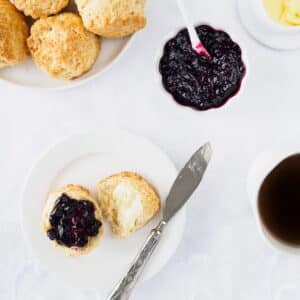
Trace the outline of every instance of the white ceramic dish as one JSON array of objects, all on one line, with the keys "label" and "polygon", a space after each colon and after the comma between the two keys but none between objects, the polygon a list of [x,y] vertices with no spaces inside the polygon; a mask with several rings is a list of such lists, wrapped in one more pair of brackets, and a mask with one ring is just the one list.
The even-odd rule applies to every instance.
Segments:
[{"label": "white ceramic dish", "polygon": [[[170,33],[162,40],[161,45],[158,50],[156,56],[155,62],[156,78],[157,78],[156,82],[159,88],[165,96],[169,98],[165,101],[171,101],[175,104],[177,108],[186,110],[197,114],[206,113],[204,114],[212,113],[216,114],[217,113],[221,113],[229,109],[232,104],[241,99],[245,86],[249,72],[249,65],[245,48],[241,42],[241,38],[236,34],[226,30],[220,27],[214,25],[216,24],[204,23],[202,24],[208,25],[212,27],[217,30],[222,30],[228,33],[234,42],[237,42],[240,46],[242,50],[242,58],[244,63],[246,67],[246,73],[244,77],[238,93],[228,100],[223,106],[202,111],[196,109],[188,106],[182,105],[176,102],[173,97],[164,87],[162,83],[162,77],[159,71],[159,65],[161,57],[162,57],[165,44],[172,38],[181,30],[185,27],[183,26],[178,28]],[[200,24],[195,24],[195,26],[202,25]]]},{"label": "white ceramic dish", "polygon": [[291,27],[282,25],[273,20],[268,14],[264,6],[263,0],[238,0],[238,8],[241,20],[243,24],[249,33],[257,40],[261,43],[272,48],[286,50],[291,49],[295,49],[300,48],[300,26],[296,27]]},{"label": "white ceramic dish", "polygon": [[[125,273],[153,227],[157,225],[160,217],[158,216],[146,226],[125,240],[119,240],[111,235],[108,224],[104,223],[105,233],[101,244],[88,255],[77,257],[69,257],[62,251],[55,248],[41,229],[40,223],[42,210],[48,193],[68,183],[83,184],[96,194],[95,186],[99,179],[124,170],[135,171],[141,174],[151,182],[157,189],[161,197],[163,204],[171,186],[177,175],[176,169],[171,161],[160,149],[144,139],[122,131],[114,130],[100,130],[95,133],[82,134],[66,139],[49,150],[38,162],[31,171],[24,188],[21,212],[22,227],[27,240],[34,254],[40,263],[41,267],[48,271],[56,279],[73,286],[84,289],[101,291],[101,294],[108,294],[115,285]],[[185,209],[183,208],[174,218],[167,227],[166,233],[152,259],[145,271],[142,280],[148,279],[159,271],[174,253],[182,237],[185,223]]]},{"label": "white ceramic dish", "polygon": [[257,157],[252,166],[249,173],[248,177],[248,181],[247,188],[249,197],[258,228],[262,236],[270,245],[279,250],[294,254],[300,255],[300,248],[290,246],[278,240],[272,236],[265,227],[262,222],[259,215],[258,206],[258,195],[261,185],[266,177],[281,161],[290,156],[294,154],[300,153],[300,146],[299,142],[286,142],[285,144],[277,145],[273,145],[268,149],[263,152]]},{"label": "white ceramic dish", "polygon": [[[119,39],[108,39],[102,38],[102,42],[101,51],[94,66],[86,73],[82,76],[74,80],[68,81],[55,79],[49,76],[36,66],[31,57],[24,62],[13,67],[9,67],[0,69],[0,81],[23,87],[39,89],[50,89],[55,90],[71,88],[78,86],[99,76],[113,65],[117,60],[127,49],[134,38],[134,35]],[[66,11],[77,11],[73,0]]]}]

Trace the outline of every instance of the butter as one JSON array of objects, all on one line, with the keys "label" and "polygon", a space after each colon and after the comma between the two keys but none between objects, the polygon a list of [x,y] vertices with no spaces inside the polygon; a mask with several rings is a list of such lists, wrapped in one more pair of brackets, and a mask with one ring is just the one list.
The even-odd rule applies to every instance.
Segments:
[{"label": "butter", "polygon": [[264,2],[265,8],[269,15],[276,21],[286,26],[300,26],[300,0],[264,0]]},{"label": "butter", "polygon": [[119,209],[119,221],[127,228],[133,228],[138,218],[140,218],[143,213],[143,208],[141,200],[141,194],[131,186],[131,184],[126,182],[122,182],[118,184],[113,193],[113,197],[116,203],[116,205]]}]

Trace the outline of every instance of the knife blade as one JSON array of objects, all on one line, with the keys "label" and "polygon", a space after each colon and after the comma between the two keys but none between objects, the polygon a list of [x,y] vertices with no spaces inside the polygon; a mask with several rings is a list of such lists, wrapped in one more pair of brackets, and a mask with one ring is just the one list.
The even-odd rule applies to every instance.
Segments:
[{"label": "knife blade", "polygon": [[133,262],[127,273],[115,288],[107,300],[128,300],[132,291],[138,280],[146,264],[149,260],[159,242],[164,231],[164,229],[168,222],[180,209],[187,201],[200,183],[206,170],[212,154],[212,151],[210,143],[206,143],[197,151],[195,153],[180,172],[175,181],[168,195],[165,208],[163,212],[163,218],[156,228],[152,230],[151,234],[146,241],[143,247]]},{"label": "knife blade", "polygon": [[198,149],[180,172],[175,181],[171,189],[167,198],[165,207],[163,213],[163,220],[167,223],[186,202],[190,197],[198,186],[202,179],[212,155],[212,151],[210,143],[207,143]]}]

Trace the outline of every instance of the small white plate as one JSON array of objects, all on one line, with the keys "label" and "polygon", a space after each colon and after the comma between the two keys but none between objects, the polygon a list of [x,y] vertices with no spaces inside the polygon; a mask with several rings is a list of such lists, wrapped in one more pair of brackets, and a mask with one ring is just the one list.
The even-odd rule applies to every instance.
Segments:
[{"label": "small white plate", "polygon": [[[98,290],[105,294],[109,292],[125,273],[153,227],[159,222],[161,216],[158,216],[146,226],[127,239],[123,240],[112,237],[108,224],[104,223],[105,233],[101,244],[88,255],[77,257],[70,257],[60,250],[55,248],[40,227],[42,210],[49,192],[53,191],[68,183],[80,184],[90,189],[96,197],[96,183],[107,176],[125,170],[138,172],[152,183],[157,189],[163,203],[177,175],[176,169],[171,161],[160,149],[143,138],[132,135],[126,132],[115,130],[100,130],[96,133],[81,134],[67,139],[55,146],[43,156],[33,168],[25,185],[21,210],[22,225],[25,236],[40,264],[44,268],[57,279],[63,282],[79,288],[91,290]],[[182,237],[185,223],[185,209],[183,208],[171,221],[159,245],[143,275],[142,280],[150,278],[160,270],[174,253]]]},{"label": "small white plate", "polygon": [[268,14],[264,6],[263,0],[238,0],[238,8],[241,20],[246,29],[256,40],[265,45],[272,48],[277,49],[285,50],[294,49],[300,48],[300,26],[294,26],[296,27],[282,25],[273,20]]},{"label": "small white plate", "polygon": [[[135,35],[119,39],[109,39],[101,38],[102,43],[100,53],[95,63],[91,69],[82,76],[76,79],[67,81],[68,80],[61,80],[52,78],[35,65],[31,57],[25,61],[13,67],[8,67],[0,69],[0,80],[9,83],[23,87],[43,89],[52,89],[54,90],[71,88],[82,84],[90,80],[99,76],[113,64],[128,47]],[[76,6],[72,0],[69,6],[66,10],[69,11],[76,12]]]}]

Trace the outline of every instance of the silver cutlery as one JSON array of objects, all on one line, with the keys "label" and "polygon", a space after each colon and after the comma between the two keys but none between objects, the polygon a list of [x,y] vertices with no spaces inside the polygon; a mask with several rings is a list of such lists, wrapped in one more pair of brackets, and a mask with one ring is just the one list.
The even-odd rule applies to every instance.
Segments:
[{"label": "silver cutlery", "polygon": [[128,300],[132,291],[136,284],[145,266],[162,237],[165,227],[171,219],[181,208],[187,201],[198,186],[202,179],[212,155],[212,149],[210,143],[207,143],[197,150],[180,172],[173,185],[166,200],[166,204],[163,213],[163,217],[157,227],[153,229],[140,252],[135,259],[126,275],[115,288],[112,293],[106,300]]}]

